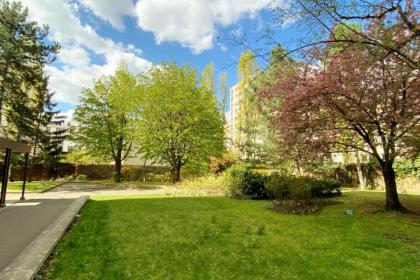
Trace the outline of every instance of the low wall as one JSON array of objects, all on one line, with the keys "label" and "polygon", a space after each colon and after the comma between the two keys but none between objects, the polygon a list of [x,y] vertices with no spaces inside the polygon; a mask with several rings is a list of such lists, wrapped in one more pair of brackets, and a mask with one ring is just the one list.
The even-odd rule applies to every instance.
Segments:
[{"label": "low wall", "polygon": [[[114,171],[114,165],[103,164],[97,165],[74,164],[68,163],[60,163],[47,169],[45,166],[37,164],[30,169],[31,177],[32,181],[55,179],[71,176],[86,175],[88,180],[98,180],[112,178]],[[169,168],[164,166],[145,166],[143,172],[143,166],[129,165],[122,165],[122,176],[128,180],[137,180],[141,178],[143,174],[149,173],[158,174],[169,172]],[[24,172],[23,167],[12,167],[10,179],[12,181],[22,181]]]},{"label": "low wall", "polygon": [[[325,171],[316,172],[312,172],[313,175],[320,177],[326,177],[333,178],[339,181],[344,185],[350,187],[359,187],[359,180],[357,172],[357,168],[355,164],[352,164]],[[371,164],[361,164],[363,175],[366,181],[366,187],[370,189],[385,189],[384,180],[380,168],[376,166],[372,166]],[[420,180],[415,177],[397,177],[397,186],[399,191],[406,192],[420,192]]]}]

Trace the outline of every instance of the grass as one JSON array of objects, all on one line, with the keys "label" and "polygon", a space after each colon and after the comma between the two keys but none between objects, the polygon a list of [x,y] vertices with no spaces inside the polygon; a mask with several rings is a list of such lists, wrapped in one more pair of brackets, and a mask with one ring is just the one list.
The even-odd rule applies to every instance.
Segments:
[{"label": "grass", "polygon": [[[40,192],[47,189],[52,187],[60,183],[61,182],[53,181],[34,181],[32,182],[27,182],[26,185],[25,190],[28,192]],[[9,182],[8,185],[7,190],[10,192],[21,192],[22,190],[22,181],[17,181],[13,182]]]},{"label": "grass", "polygon": [[[213,197],[185,198],[151,196],[133,197],[126,196],[110,197],[95,197],[89,200],[72,228],[65,236],[40,274],[40,279],[332,279],[420,279],[420,196],[402,195],[401,199],[405,206],[417,213],[404,214],[379,211],[384,203],[384,193],[367,192],[345,192],[342,197],[337,198],[319,214],[307,216],[282,215],[269,210],[271,203],[267,201],[242,201]],[[344,210],[353,207],[355,216],[345,216]]]}]

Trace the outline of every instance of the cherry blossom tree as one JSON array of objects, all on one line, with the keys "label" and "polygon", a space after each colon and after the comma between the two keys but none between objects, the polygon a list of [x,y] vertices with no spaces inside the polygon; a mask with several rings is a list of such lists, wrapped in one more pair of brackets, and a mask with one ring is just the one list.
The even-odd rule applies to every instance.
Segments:
[{"label": "cherry blossom tree", "polygon": [[400,63],[400,59],[396,55],[380,56],[375,50],[359,46],[336,52],[315,52],[319,65],[315,67],[308,64],[296,64],[294,68],[285,72],[278,70],[276,83],[260,92],[261,99],[281,98],[282,102],[271,110],[271,122],[281,139],[282,147],[290,150],[303,159],[308,159],[335,151],[361,151],[371,154],[379,163],[384,179],[386,191],[386,208],[390,210],[404,209],[399,201],[393,165],[395,158],[409,148],[403,138],[419,128],[420,120],[420,72],[407,64]]}]

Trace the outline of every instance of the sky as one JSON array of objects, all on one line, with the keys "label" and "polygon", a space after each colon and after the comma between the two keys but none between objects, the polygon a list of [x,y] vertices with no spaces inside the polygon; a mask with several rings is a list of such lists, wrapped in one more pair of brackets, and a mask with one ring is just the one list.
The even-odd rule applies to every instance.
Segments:
[{"label": "sky", "polygon": [[[46,67],[46,71],[50,78],[50,89],[55,92],[54,101],[58,104],[56,108],[70,117],[81,93],[81,88],[93,86],[93,80],[105,75],[111,75],[122,63],[126,63],[130,71],[137,73],[145,72],[152,66],[165,62],[175,62],[180,65],[189,64],[200,73],[206,64],[212,62],[215,66],[216,81],[220,72],[227,72],[229,85],[232,86],[237,83],[237,64],[241,52],[248,47],[254,48],[257,53],[265,53],[260,47],[268,48],[261,38],[266,26],[274,24],[272,9],[274,5],[285,5],[285,0],[117,0],[22,0],[22,4],[29,8],[29,18],[41,24],[47,24],[50,29],[49,39],[60,43],[61,49],[54,63]],[[281,24],[276,40],[287,46],[292,40],[296,31],[293,24]],[[265,60],[258,56],[259,67],[264,67]],[[246,38],[246,42],[236,43],[237,38]]]}]

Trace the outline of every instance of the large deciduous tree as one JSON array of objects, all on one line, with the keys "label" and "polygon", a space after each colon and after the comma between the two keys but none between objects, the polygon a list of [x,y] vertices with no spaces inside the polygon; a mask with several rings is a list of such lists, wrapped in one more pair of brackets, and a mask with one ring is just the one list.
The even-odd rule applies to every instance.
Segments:
[{"label": "large deciduous tree", "polygon": [[237,86],[239,107],[238,109],[237,116],[235,119],[234,128],[236,130],[235,139],[232,139],[234,145],[238,148],[242,155],[242,157],[248,160],[254,158],[256,144],[259,132],[259,127],[260,115],[258,109],[256,96],[251,84],[258,71],[258,65],[254,53],[249,50],[242,52],[238,65],[238,78],[239,82]]},{"label": "large deciduous tree", "polygon": [[228,76],[226,72],[221,72],[218,77],[218,87],[220,94],[220,108],[224,115],[224,113],[226,109],[226,107],[228,103],[229,85],[228,84]]},{"label": "large deciduous tree", "polygon": [[78,145],[92,155],[97,155],[102,158],[113,159],[115,164],[114,175],[114,180],[117,182],[122,180],[121,169],[122,161],[127,158],[131,150],[136,135],[133,133],[138,108],[132,105],[139,103],[136,100],[140,90],[140,86],[137,78],[126,69],[123,65],[114,75],[97,80],[92,88],[83,90],[79,105],[75,108],[74,119],[78,125],[74,133],[74,138]]},{"label": "large deciduous tree", "polygon": [[197,72],[186,66],[180,67],[174,64],[167,64],[154,68],[148,77],[144,77],[145,91],[141,104],[141,117],[139,121],[140,137],[140,143],[148,156],[162,163],[168,164],[171,169],[171,178],[172,182],[180,181],[180,169],[190,161],[208,160],[210,156],[218,156],[223,150],[224,137],[223,122],[214,94],[207,89],[206,85],[198,86]]},{"label": "large deciduous tree", "polygon": [[[302,158],[308,158],[334,151],[362,151],[370,154],[379,162],[384,179],[386,192],[386,208],[392,210],[402,209],[398,196],[393,164],[396,157],[408,149],[404,137],[418,129],[420,120],[420,76],[418,71],[410,66],[402,64],[397,56],[392,54],[381,56],[378,50],[359,46],[338,52],[328,53],[321,66],[300,65],[287,73],[278,72],[277,82],[267,90],[260,92],[264,99],[281,96],[282,102],[279,106],[272,108],[272,123],[281,136],[283,145],[301,151]],[[318,59],[324,58],[322,54],[317,54]]]},{"label": "large deciduous tree", "polygon": [[202,86],[208,91],[214,94],[215,92],[215,83],[214,64],[212,63],[208,63],[204,68],[201,77],[201,86]]}]

